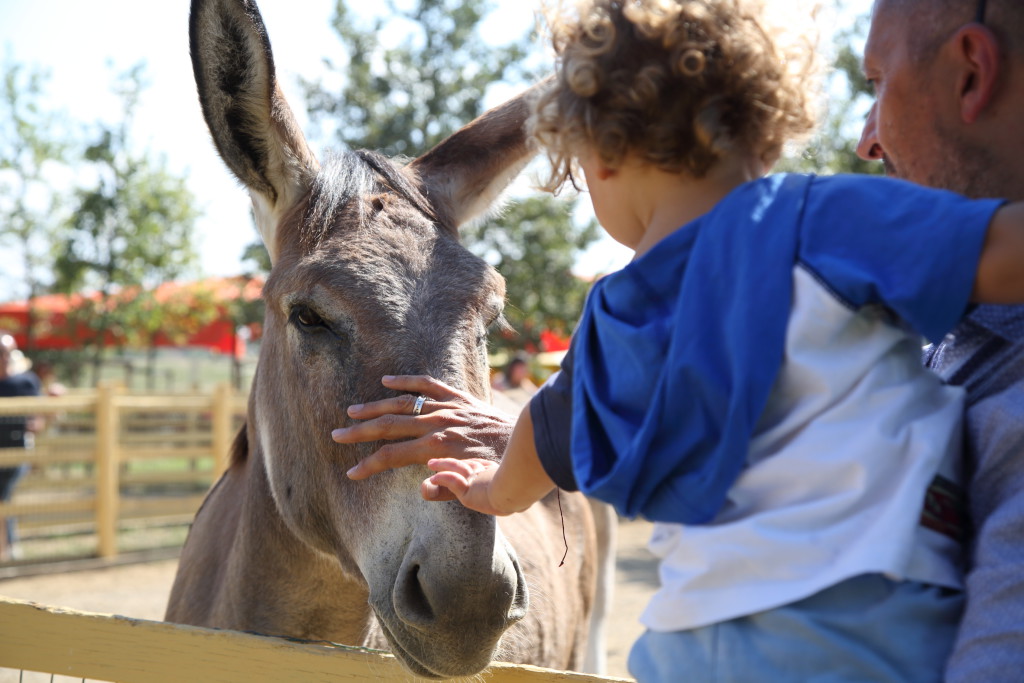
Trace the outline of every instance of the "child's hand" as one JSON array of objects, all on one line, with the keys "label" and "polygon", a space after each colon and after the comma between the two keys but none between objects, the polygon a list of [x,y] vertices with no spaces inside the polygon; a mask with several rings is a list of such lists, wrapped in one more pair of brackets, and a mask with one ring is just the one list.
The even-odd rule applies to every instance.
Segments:
[{"label": "child's hand", "polygon": [[439,458],[427,460],[427,467],[437,473],[421,483],[421,495],[427,501],[443,501],[457,499],[467,508],[489,515],[508,515],[525,510],[553,490],[555,485],[543,468],[534,446],[532,423],[528,409],[524,409],[515,427],[508,446],[500,463],[487,458]]},{"label": "child's hand", "polygon": [[467,508],[486,514],[495,515],[506,515],[510,512],[499,510],[492,505],[489,494],[490,484],[500,464],[492,461],[478,458],[468,459],[443,458],[428,460],[427,467],[437,473],[421,483],[421,495],[425,500],[438,501],[457,499]]}]

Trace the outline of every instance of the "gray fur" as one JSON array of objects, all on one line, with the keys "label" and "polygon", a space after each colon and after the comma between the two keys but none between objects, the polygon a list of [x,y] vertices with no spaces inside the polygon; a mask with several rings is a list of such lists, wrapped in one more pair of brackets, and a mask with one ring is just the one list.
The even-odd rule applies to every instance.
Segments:
[{"label": "gray fur", "polygon": [[[504,282],[494,270],[459,244],[455,226],[479,204],[479,194],[493,198],[529,157],[522,130],[526,109],[520,99],[483,116],[420,159],[402,167],[372,152],[341,153],[321,166],[307,149],[273,80],[273,60],[255,4],[241,0],[193,0],[192,49],[203,112],[227,166],[246,184],[265,220],[262,230],[275,261],[264,290],[266,315],[260,361],[252,389],[246,429],[237,438],[230,467],[202,505],[185,545],[166,615],[169,621],[391,649],[412,672],[427,677],[473,675],[495,658],[563,669],[582,669],[595,588],[595,531],[588,505],[579,494],[550,497],[527,512],[500,521],[467,510],[457,503],[427,503],[418,494],[426,469],[412,466],[353,483],[344,472],[378,445],[343,447],[330,440],[330,429],[347,424],[346,406],[389,396],[379,379],[385,374],[428,374],[484,399],[489,393],[485,329],[504,304]],[[220,42],[203,38],[226,22],[252,32],[234,41],[251,47],[238,62],[226,57]],[[236,83],[245,90],[245,117],[233,119],[219,102]],[[563,524],[570,548],[565,567],[560,568]]]}]

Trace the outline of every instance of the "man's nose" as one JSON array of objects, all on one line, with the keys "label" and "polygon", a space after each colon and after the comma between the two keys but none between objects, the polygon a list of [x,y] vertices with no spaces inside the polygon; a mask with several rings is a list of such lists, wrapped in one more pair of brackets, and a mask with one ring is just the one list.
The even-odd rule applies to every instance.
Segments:
[{"label": "man's nose", "polygon": [[877,102],[871,108],[866,119],[862,133],[856,149],[858,156],[865,161],[875,161],[882,160],[883,156],[883,149],[877,138],[877,119],[876,115],[877,107]]}]

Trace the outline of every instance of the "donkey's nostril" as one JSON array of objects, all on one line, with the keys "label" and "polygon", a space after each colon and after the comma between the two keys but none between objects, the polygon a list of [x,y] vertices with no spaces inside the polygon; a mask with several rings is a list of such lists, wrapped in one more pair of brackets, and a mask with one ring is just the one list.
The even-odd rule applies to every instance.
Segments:
[{"label": "donkey's nostril", "polygon": [[508,620],[509,624],[522,620],[526,615],[529,605],[529,595],[526,581],[519,562],[517,558],[512,560],[516,576],[515,595],[508,613]]},{"label": "donkey's nostril", "polygon": [[403,569],[396,586],[394,605],[399,616],[410,625],[424,627],[430,626],[436,619],[436,613],[425,591],[421,581],[419,564],[413,564]]}]

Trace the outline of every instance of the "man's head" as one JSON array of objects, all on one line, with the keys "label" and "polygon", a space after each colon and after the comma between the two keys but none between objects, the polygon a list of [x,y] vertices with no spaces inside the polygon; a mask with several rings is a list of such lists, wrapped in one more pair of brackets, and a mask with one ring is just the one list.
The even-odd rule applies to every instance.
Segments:
[{"label": "man's head", "polygon": [[10,374],[12,357],[13,352],[17,350],[17,345],[12,335],[0,329],[0,378],[5,378]]},{"label": "man's head", "polygon": [[864,59],[865,75],[875,85],[876,97],[857,150],[862,158],[883,160],[890,175],[976,197],[1024,198],[1024,52],[1024,2],[1013,0],[876,0]]},{"label": "man's head", "polygon": [[529,369],[526,357],[518,354],[509,361],[504,370],[505,381],[509,387],[519,387],[527,377]]}]

